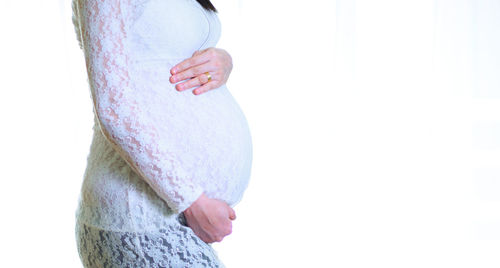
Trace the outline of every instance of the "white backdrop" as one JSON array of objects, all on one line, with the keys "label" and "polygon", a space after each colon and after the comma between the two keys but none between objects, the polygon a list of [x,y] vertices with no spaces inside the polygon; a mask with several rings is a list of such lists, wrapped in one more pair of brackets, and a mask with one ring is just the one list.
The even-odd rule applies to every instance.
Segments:
[{"label": "white backdrop", "polygon": [[[218,46],[229,51],[233,57],[234,67],[228,86],[247,116],[253,136],[254,156],[251,182],[243,199],[235,208],[237,219],[233,224],[233,233],[214,246],[227,267],[500,267],[500,235],[500,50],[500,1],[496,0],[356,0],[267,1],[261,0],[214,0],[222,23],[222,35]],[[91,139],[92,109],[82,54],[78,47],[71,22],[71,0],[5,0],[0,11],[1,118],[3,123],[1,134],[3,184],[0,188],[0,207],[1,267],[81,267],[74,237],[74,214]]]}]

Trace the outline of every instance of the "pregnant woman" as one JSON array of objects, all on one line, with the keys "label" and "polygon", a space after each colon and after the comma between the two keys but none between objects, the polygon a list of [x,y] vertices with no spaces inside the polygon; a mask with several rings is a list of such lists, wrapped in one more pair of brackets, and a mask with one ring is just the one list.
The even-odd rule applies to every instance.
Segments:
[{"label": "pregnant woman", "polygon": [[246,118],[225,84],[232,67],[229,54],[215,47],[220,36],[220,23],[215,9],[209,0],[73,0],[73,20],[80,46],[84,53],[94,113],[93,137],[76,214],[76,239],[81,260],[85,267],[224,267],[210,243],[219,242],[232,231],[232,221],[236,216],[232,207],[240,201],[249,181],[252,161],[252,141]]}]

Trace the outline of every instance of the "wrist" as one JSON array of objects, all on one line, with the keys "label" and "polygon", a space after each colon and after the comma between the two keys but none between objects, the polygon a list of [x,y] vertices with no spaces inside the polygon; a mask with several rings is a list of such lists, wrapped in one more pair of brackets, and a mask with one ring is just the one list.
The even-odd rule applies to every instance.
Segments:
[{"label": "wrist", "polygon": [[190,209],[197,208],[203,205],[208,198],[204,193],[203,191],[200,196],[183,212],[186,213],[191,213]]},{"label": "wrist", "polygon": [[198,198],[198,199],[194,201],[192,205],[199,206],[204,203],[205,203],[205,202],[208,198],[204,193],[203,191],[202,193]]}]

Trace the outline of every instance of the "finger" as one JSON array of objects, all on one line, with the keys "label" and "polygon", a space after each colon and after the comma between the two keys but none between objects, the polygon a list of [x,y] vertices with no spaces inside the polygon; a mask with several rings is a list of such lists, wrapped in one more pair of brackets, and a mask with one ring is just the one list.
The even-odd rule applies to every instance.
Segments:
[{"label": "finger", "polygon": [[217,88],[218,81],[212,80],[199,87],[192,91],[194,95],[199,95],[208,91],[212,89]]},{"label": "finger", "polygon": [[202,74],[190,80],[189,80],[186,82],[180,83],[176,85],[176,89],[179,91],[181,91],[192,88],[198,86],[202,85],[208,82],[208,78],[206,74]]},{"label": "finger", "polygon": [[218,234],[219,235],[215,235],[210,238],[210,243],[219,242],[221,242],[224,237],[224,235]]},{"label": "finger", "polygon": [[234,209],[230,207],[229,209],[230,209],[229,217],[231,220],[235,220],[236,219],[236,215]]},{"label": "finger", "polygon": [[207,235],[204,235],[202,239],[205,243],[211,243],[215,242],[215,239],[214,239]]},{"label": "finger", "polygon": [[231,234],[232,232],[232,223],[233,222],[229,221],[229,224],[226,230],[225,235],[226,236]]},{"label": "finger", "polygon": [[207,235],[208,236],[199,236],[200,239],[206,243],[211,243],[215,241],[212,239]]},{"label": "finger", "polygon": [[210,235],[201,228],[198,226],[194,228],[191,228],[197,237],[198,237],[205,242],[208,243],[213,241],[210,237]]},{"label": "finger", "polygon": [[211,56],[207,53],[202,52],[198,54],[186,59],[172,67],[171,70],[171,74],[174,75],[194,66],[202,64],[209,61]]},{"label": "finger", "polygon": [[217,72],[217,69],[212,63],[208,62],[203,64],[195,66],[176,74],[170,77],[170,81],[171,83],[175,83],[181,81],[198,76],[206,72],[215,73]]},{"label": "finger", "polygon": [[204,50],[197,50],[193,53],[192,57],[193,56],[203,53],[206,49],[202,49]]}]

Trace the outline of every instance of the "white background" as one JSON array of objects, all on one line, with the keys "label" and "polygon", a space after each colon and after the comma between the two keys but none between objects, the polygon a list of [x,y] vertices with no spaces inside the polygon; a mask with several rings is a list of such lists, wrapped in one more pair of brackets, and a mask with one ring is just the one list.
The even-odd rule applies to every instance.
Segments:
[{"label": "white background", "polygon": [[[222,25],[222,35],[218,47],[226,49],[233,57],[234,68],[228,86],[247,116],[253,137],[254,157],[251,182],[242,201],[235,207],[237,219],[233,224],[233,233],[214,246],[227,267],[500,267],[500,0],[406,0],[350,1],[218,0],[213,2],[218,9]],[[91,139],[92,109],[82,54],[78,47],[71,20],[71,0],[3,0],[0,12],[0,56],[2,184],[0,188],[0,220],[1,267],[81,267],[74,236],[74,214]]]}]

